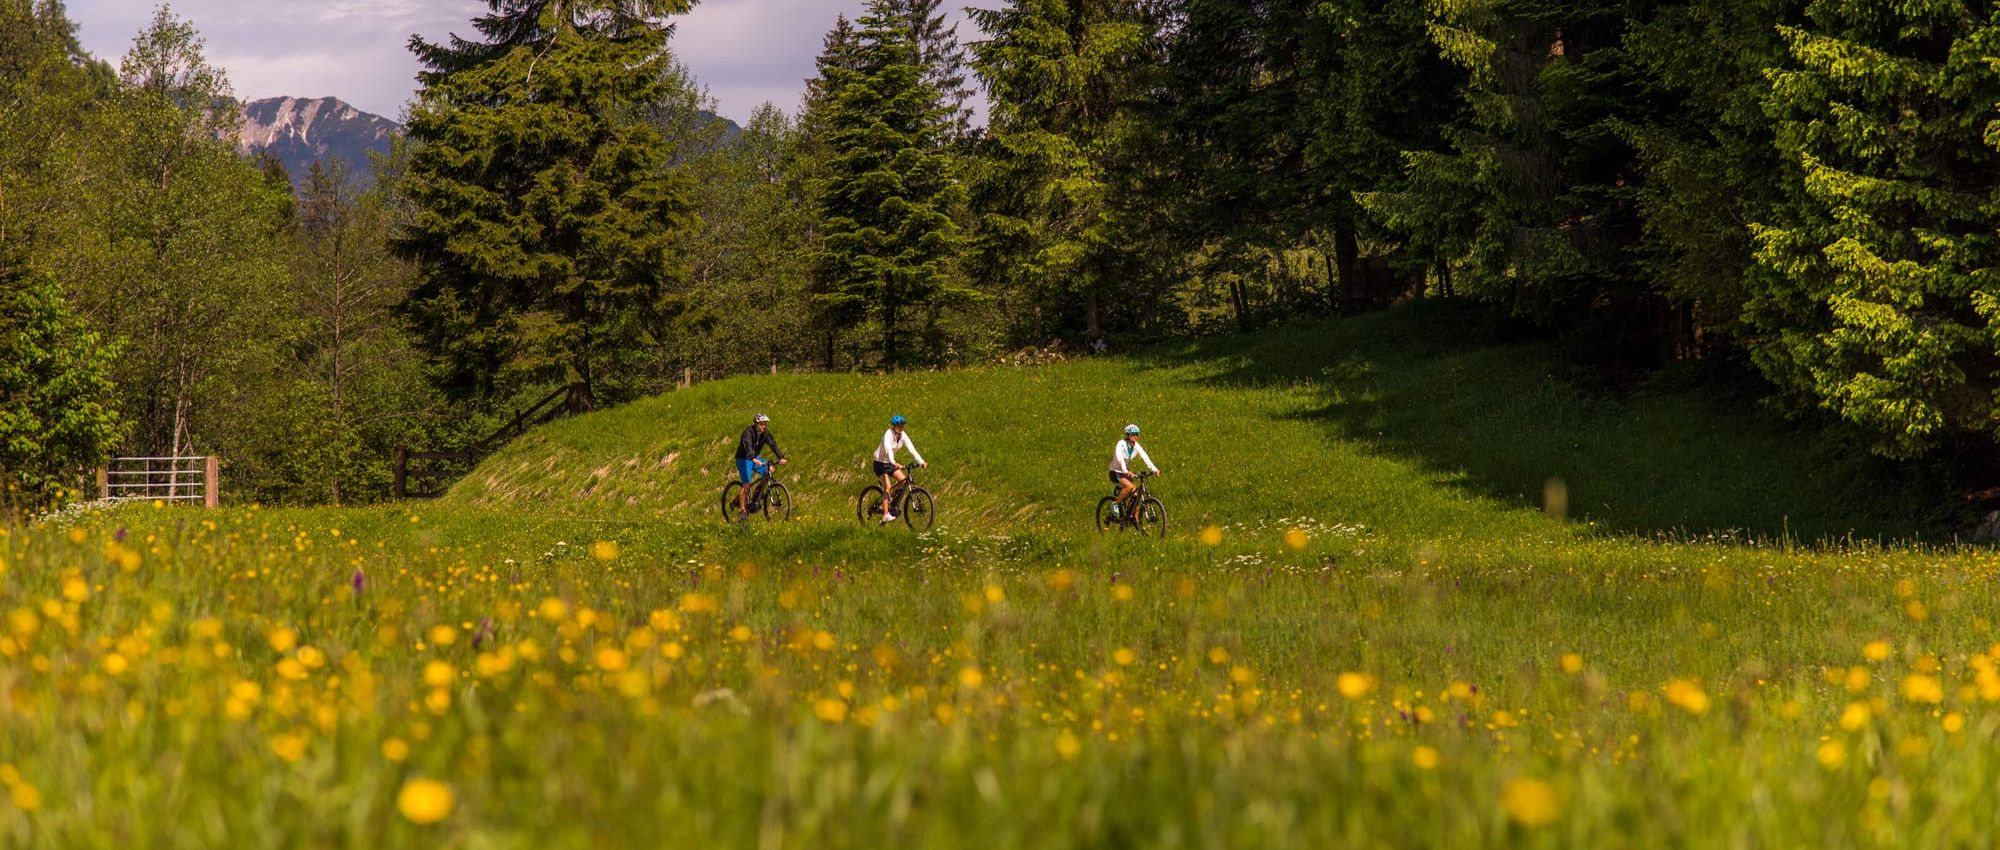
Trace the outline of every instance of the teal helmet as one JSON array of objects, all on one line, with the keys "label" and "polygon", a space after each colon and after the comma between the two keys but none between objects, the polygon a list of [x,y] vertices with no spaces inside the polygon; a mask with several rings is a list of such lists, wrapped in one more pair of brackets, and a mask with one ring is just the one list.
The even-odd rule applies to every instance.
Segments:
[{"label": "teal helmet", "polygon": [[906,418],[899,414],[897,415],[893,415],[890,419],[890,425],[893,427],[898,427],[906,425]]},{"label": "teal helmet", "polygon": [[1141,430],[1139,426],[1135,424],[1128,424],[1124,430],[1125,435],[1134,436],[1141,434]]}]

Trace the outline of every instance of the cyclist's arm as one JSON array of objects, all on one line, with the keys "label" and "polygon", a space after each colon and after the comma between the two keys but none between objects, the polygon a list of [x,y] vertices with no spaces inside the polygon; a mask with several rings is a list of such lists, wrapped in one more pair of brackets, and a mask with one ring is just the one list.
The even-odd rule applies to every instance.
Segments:
[{"label": "cyclist's arm", "polygon": [[1144,446],[1140,446],[1135,448],[1137,457],[1144,462],[1148,469],[1157,475],[1160,471],[1150,459],[1143,447]]},{"label": "cyclist's arm", "polygon": [[916,448],[912,439],[906,433],[903,437],[903,444],[908,450],[910,454],[913,458],[917,466],[925,466],[926,462]]},{"label": "cyclist's arm", "polygon": [[768,444],[778,460],[784,460],[785,456],[782,450],[779,446],[774,434],[767,430],[764,434],[765,440]]}]

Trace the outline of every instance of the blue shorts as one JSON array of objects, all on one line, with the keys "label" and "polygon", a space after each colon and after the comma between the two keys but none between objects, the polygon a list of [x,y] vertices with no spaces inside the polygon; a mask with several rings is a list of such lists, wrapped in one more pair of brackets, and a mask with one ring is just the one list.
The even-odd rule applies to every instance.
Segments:
[{"label": "blue shorts", "polygon": [[739,477],[739,484],[748,485],[752,481],[755,475],[768,469],[768,463],[756,458],[735,460]]}]

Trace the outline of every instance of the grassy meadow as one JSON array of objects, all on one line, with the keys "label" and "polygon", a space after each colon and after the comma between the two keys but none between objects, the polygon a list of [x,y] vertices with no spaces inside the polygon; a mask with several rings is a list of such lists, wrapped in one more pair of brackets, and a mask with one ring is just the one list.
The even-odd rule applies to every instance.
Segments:
[{"label": "grassy meadow", "polygon": [[[355,509],[125,507],[6,530],[0,541],[0,847],[799,847],[1991,847],[2000,841],[2000,555],[1950,546],[1947,486],[1811,439],[1743,399],[1694,397],[1666,378],[1625,393],[1591,385],[1540,344],[1508,342],[1478,317],[1420,307],[1326,325],[1046,368],[747,378],[705,385],[542,428],[490,459],[441,501]],[[936,529],[862,528],[852,514],[867,455],[890,413],[907,414],[940,510]],[[794,462],[780,471],[799,502],[793,522],[723,525],[717,503],[735,433],[762,410]],[[1142,423],[1170,520],[1165,540],[1096,532],[1089,523],[1112,445],[1125,421]]]}]

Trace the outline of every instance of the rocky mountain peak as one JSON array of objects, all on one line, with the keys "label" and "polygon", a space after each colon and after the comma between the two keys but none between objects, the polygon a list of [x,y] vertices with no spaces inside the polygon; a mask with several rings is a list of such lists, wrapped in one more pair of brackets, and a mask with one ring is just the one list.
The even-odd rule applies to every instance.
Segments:
[{"label": "rocky mountain peak", "polygon": [[369,177],[369,152],[388,152],[393,137],[402,130],[397,122],[361,110],[335,97],[308,98],[276,97],[243,104],[243,120],[238,139],[238,149],[247,154],[262,150],[271,152],[286,166],[295,186],[302,184],[313,162],[326,159],[337,159],[345,163],[350,173],[362,181]]}]

